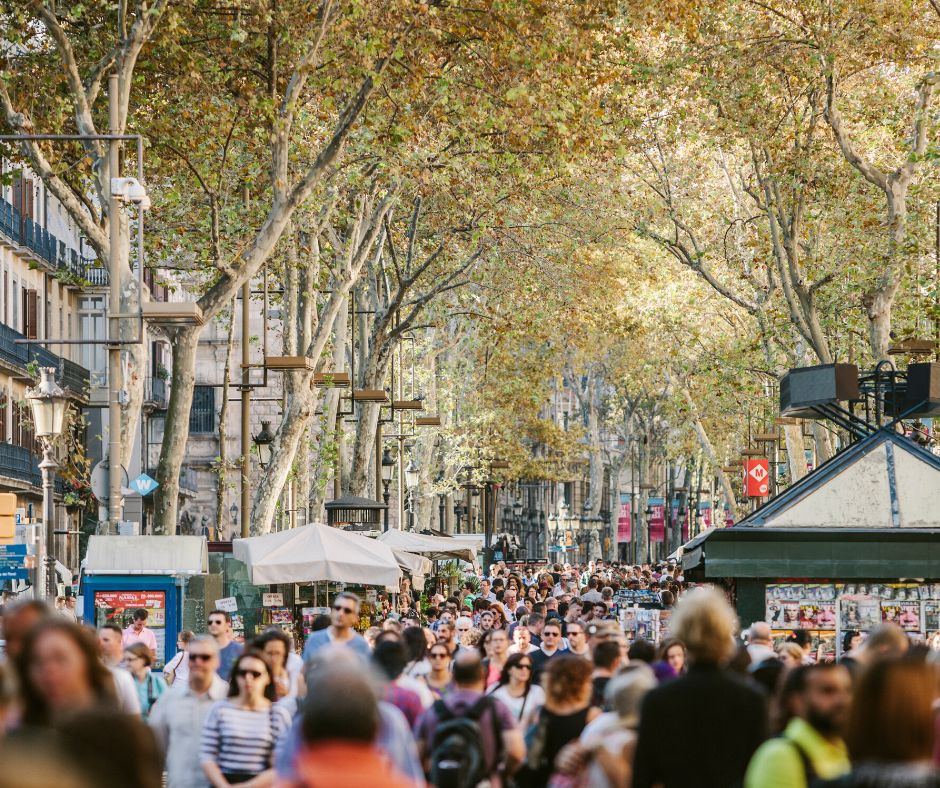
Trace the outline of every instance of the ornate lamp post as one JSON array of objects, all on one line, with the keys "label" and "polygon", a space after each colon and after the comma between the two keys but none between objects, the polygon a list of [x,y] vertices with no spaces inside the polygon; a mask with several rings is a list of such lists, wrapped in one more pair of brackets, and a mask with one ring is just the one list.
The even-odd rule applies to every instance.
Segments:
[{"label": "ornate lamp post", "polygon": [[[53,532],[55,517],[53,495],[54,470],[58,467],[52,451],[52,443],[63,431],[67,400],[63,391],[55,381],[55,368],[45,367],[40,369],[41,380],[38,386],[27,391],[26,397],[31,407],[35,433],[43,445],[43,458],[39,465],[42,474],[43,502],[42,532],[37,540],[36,592],[39,599],[50,599],[55,597],[56,584],[55,577],[54,537]],[[111,457],[111,463],[119,463],[119,457]]]},{"label": "ornate lamp post", "polygon": [[389,511],[388,507],[390,498],[389,486],[392,479],[395,465],[395,460],[391,456],[387,448],[383,452],[381,463],[381,476],[383,487],[383,501],[386,507],[384,512],[383,521],[383,531],[388,531],[389,527]]},{"label": "ornate lamp post", "polygon": [[260,467],[264,469],[270,464],[272,453],[272,446],[274,439],[274,435],[271,430],[269,421],[261,421],[261,431],[254,437],[254,441],[259,460]]},{"label": "ornate lamp post", "polygon": [[414,530],[414,492],[419,480],[420,470],[419,466],[415,462],[412,457],[408,465],[405,469],[405,479],[408,490],[409,498],[409,530]]}]

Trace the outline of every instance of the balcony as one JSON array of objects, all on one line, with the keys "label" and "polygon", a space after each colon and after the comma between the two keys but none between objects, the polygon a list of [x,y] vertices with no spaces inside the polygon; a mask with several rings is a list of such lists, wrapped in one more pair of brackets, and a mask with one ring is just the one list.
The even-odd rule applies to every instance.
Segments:
[{"label": "balcony", "polygon": [[68,247],[65,243],[30,219],[22,217],[20,212],[8,201],[0,197],[0,233],[6,236],[15,244],[26,249],[33,256],[62,274],[62,279],[68,284],[82,284],[107,285],[107,271],[103,268],[97,268],[95,258],[82,258],[77,250]]},{"label": "balcony", "polygon": [[34,376],[27,371],[29,366],[43,367],[47,366],[57,368],[61,386],[84,398],[89,383],[89,371],[80,365],[59,356],[40,345],[32,344],[17,344],[16,340],[25,339],[24,335],[0,323],[0,363],[5,362],[21,369],[31,377]]},{"label": "balcony", "polygon": [[165,378],[150,376],[145,379],[144,406],[158,410],[162,410],[166,409],[168,402],[168,384]]}]

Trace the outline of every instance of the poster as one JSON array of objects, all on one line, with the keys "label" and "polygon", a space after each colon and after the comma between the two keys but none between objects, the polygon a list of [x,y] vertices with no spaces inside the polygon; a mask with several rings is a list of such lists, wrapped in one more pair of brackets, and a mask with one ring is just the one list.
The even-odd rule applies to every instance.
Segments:
[{"label": "poster", "polygon": [[164,591],[144,590],[140,591],[96,591],[94,596],[95,618],[95,626],[99,627],[104,624],[110,622],[117,624],[123,630],[132,624],[134,610],[143,609],[148,611],[147,627],[153,630],[157,645],[155,668],[161,668],[167,659],[166,648],[166,612]]},{"label": "poster", "polygon": [[651,512],[648,517],[649,539],[650,543],[663,542],[665,538],[665,499],[661,497],[650,497],[648,500],[648,506]]},{"label": "poster", "polygon": [[630,494],[621,492],[618,517],[618,532],[617,539],[618,543],[623,543],[630,542],[632,538],[631,519],[631,509]]},{"label": "poster", "polygon": [[921,603],[918,601],[906,601],[899,603],[900,613],[897,623],[906,631],[919,632],[923,631],[921,620]]}]

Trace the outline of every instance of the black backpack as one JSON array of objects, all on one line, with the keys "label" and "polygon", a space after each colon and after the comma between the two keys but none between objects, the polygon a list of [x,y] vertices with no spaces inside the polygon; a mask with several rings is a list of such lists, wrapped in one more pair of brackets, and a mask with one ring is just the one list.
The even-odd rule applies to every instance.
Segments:
[{"label": "black backpack", "polygon": [[[457,715],[441,700],[436,701],[433,707],[438,722],[431,744],[429,782],[438,788],[472,788],[490,777],[486,760],[479,721],[483,713],[492,706],[491,699],[484,696],[461,715]],[[499,745],[498,731],[496,741]]]}]

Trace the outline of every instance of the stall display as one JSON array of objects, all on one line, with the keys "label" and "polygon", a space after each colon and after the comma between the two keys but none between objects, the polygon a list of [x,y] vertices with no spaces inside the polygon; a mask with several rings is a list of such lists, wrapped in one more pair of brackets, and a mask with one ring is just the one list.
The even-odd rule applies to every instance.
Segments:
[{"label": "stall display", "polygon": [[621,607],[618,617],[621,628],[630,642],[643,639],[648,640],[658,645],[669,637],[669,623],[672,611],[668,610],[633,607]]},{"label": "stall display", "polygon": [[162,666],[163,656],[166,652],[166,592],[157,590],[96,590],[94,594],[94,624],[96,629],[106,623],[113,623],[125,629],[133,623],[133,614],[138,608],[148,611],[146,626],[154,632],[157,644],[157,667]]},{"label": "stall display", "polygon": [[843,634],[852,631],[866,632],[883,623],[895,623],[910,635],[922,638],[940,630],[940,584],[914,583],[778,583],[765,586],[766,619],[777,637],[784,637],[795,629],[809,630],[816,641],[834,641],[836,655],[840,657]]}]

